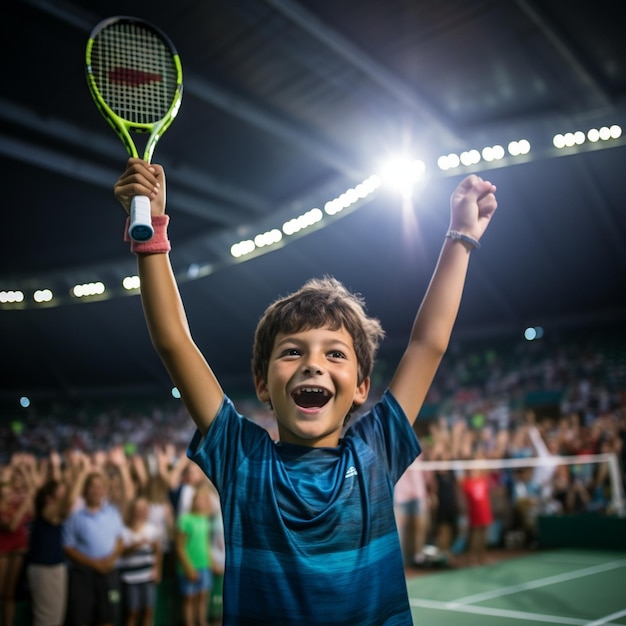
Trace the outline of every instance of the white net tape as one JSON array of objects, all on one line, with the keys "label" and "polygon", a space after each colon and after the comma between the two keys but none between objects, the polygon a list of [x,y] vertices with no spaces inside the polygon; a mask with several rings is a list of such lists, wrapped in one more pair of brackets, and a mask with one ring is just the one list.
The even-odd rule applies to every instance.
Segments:
[{"label": "white net tape", "polygon": [[608,463],[611,488],[611,498],[612,508],[617,514],[624,515],[624,493],[618,457],[614,454],[590,454],[588,455],[566,456],[548,456],[520,458],[483,459],[469,460],[423,461],[411,468],[421,471],[429,471],[444,470],[461,471],[473,469],[490,469],[494,470],[505,469],[546,467],[562,465],[578,465]]}]

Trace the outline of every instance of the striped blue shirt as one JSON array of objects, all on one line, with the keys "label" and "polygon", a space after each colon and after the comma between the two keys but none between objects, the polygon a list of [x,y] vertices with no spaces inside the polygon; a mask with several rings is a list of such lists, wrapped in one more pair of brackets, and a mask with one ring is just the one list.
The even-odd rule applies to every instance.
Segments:
[{"label": "striped blue shirt", "polygon": [[316,626],[404,626],[412,624],[402,559],[393,512],[393,485],[421,450],[416,435],[395,398],[388,390],[371,410],[356,421],[336,448],[314,448],[273,442],[265,430],[238,414],[227,396],[205,439],[196,431],[187,453],[206,473],[220,493],[226,544],[226,563],[224,583],[224,626]]}]

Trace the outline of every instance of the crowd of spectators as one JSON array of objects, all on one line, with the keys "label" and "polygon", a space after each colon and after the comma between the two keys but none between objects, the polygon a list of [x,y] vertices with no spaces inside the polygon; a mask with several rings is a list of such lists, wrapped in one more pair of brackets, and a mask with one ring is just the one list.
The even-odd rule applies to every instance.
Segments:
[{"label": "crowd of spectators", "polygon": [[[406,560],[419,564],[425,560],[423,549],[430,543],[441,549],[446,559],[454,561],[454,551],[472,557],[472,534],[467,484],[474,470],[466,469],[430,470],[428,461],[530,459],[553,456],[568,457],[569,464],[503,468],[483,471],[488,478],[492,519],[484,541],[493,544],[537,546],[537,516],[541,514],[604,513],[623,513],[626,455],[626,346],[623,329],[613,332],[606,329],[597,333],[581,332],[549,341],[501,343],[468,351],[467,346],[452,346],[431,388],[421,417],[416,425],[424,451],[409,474],[422,474],[426,495],[414,508],[422,512],[411,526],[418,529]],[[606,463],[573,463],[575,459],[598,454],[613,454],[618,463],[612,468]],[[612,483],[611,469],[617,470]]]},{"label": "crowd of spectators", "polygon": [[200,469],[172,444],[153,447],[149,454],[130,454],[118,445],[87,452],[74,448],[38,457],[28,452],[15,453],[0,469],[0,622],[5,626],[14,626],[17,600],[26,601],[30,608],[28,623],[34,626],[77,626],[88,623],[150,626],[154,621],[160,585],[165,579],[171,583],[168,593],[178,599],[166,617],[166,623],[180,623],[186,626],[204,626],[221,623],[220,586],[224,560],[223,532],[218,494]]},{"label": "crowd of spectators", "polygon": [[[615,454],[619,463],[619,488],[623,490],[626,447],[626,342],[623,335],[619,340],[572,339],[558,342],[500,342],[496,345],[452,345],[432,386],[416,428],[424,452],[408,472],[420,472],[419,506],[403,505],[402,525],[409,523],[412,509],[420,513],[417,543],[409,548],[409,562],[420,563],[426,543],[434,544],[450,561],[460,551],[482,563],[487,543],[506,541],[507,531],[519,532],[526,546],[536,543],[535,523],[538,513],[566,514],[585,511],[616,513],[614,488],[607,463],[488,469],[428,469],[428,462],[466,459],[522,459],[554,455],[576,457],[592,454]],[[13,626],[14,599],[19,596],[20,584],[29,585],[23,573],[28,564],[28,530],[42,505],[42,491],[61,484],[63,507],[53,509],[60,526],[85,504],[84,484],[95,472],[105,478],[105,501],[116,509],[129,537],[143,525],[136,508],[139,497],[158,528],[158,557],[148,562],[158,564],[157,582],[192,566],[177,554],[176,530],[180,514],[188,511],[199,486],[209,489],[214,551],[211,572],[218,575],[224,557],[220,552],[219,503],[208,482],[186,458],[185,451],[193,433],[193,424],[182,404],[175,401],[122,403],[104,400],[79,407],[60,404],[4,414],[0,427],[0,596],[3,624]],[[274,438],[278,435],[271,413],[252,397],[236,398],[239,410],[266,428]],[[475,497],[482,484],[489,488],[489,523],[476,524]],[[14,545],[4,541],[4,535],[17,532],[20,537]],[[123,547],[117,546],[111,561],[123,556]]]}]

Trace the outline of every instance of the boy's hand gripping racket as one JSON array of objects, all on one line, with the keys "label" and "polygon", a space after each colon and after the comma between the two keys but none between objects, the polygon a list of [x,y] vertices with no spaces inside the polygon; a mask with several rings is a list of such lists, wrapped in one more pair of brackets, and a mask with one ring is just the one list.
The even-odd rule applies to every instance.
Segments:
[{"label": "boy's hand gripping racket", "polygon": [[[101,22],[94,28],[87,43],[86,56],[87,79],[91,94],[100,111],[119,136],[131,157],[140,157],[130,132],[149,133],[143,156],[144,161],[150,162],[155,146],[178,112],[182,97],[182,68],[180,59],[172,43],[164,33],[154,26],[142,20],[131,17],[112,17]],[[138,195],[131,202],[129,236],[136,241],[146,241],[152,238],[154,232],[151,224],[150,201],[148,197]]]}]

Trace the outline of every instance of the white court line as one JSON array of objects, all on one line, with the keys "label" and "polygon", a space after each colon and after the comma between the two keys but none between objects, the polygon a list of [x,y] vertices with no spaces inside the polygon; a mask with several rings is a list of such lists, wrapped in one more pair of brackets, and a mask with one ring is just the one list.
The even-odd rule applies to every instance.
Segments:
[{"label": "white court line", "polygon": [[619,560],[607,563],[574,571],[548,577],[508,587],[504,587],[454,600],[452,604],[459,605],[465,605],[516,593],[532,589],[596,574],[626,566],[626,560]]},{"label": "white court line", "polygon": [[582,554],[552,554],[546,553],[544,554],[538,554],[533,556],[533,560],[539,561],[542,563],[577,565],[583,566],[597,564],[599,561],[598,557],[593,554],[586,555]]},{"label": "white court line", "polygon": [[622,610],[589,623],[588,626],[599,626],[607,624],[613,619],[622,617],[626,615],[626,609]]},{"label": "white court line", "polygon": [[[422,599],[416,599],[410,598],[410,605],[417,608],[423,608],[473,614],[529,621],[536,621],[544,623],[559,624],[570,626],[589,626],[589,621],[585,620],[533,613],[484,607],[477,607],[469,605],[455,605],[455,603],[433,601]],[[609,622],[603,623],[603,626],[611,626]],[[614,626],[620,626],[616,624]]]}]

